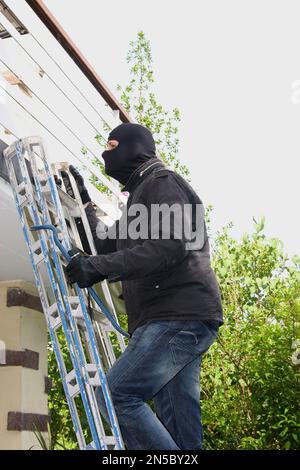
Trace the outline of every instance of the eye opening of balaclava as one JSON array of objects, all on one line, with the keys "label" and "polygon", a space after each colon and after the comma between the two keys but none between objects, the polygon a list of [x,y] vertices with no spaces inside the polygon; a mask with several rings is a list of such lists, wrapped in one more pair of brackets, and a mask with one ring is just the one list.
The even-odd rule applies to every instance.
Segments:
[{"label": "eye opening of balaclava", "polygon": [[134,123],[122,123],[112,130],[108,136],[108,140],[117,140],[119,143],[117,147],[111,150],[105,150],[102,154],[105,164],[105,172],[122,184],[125,185],[132,173],[142,164],[148,160],[156,156],[155,142],[152,133],[147,127]]}]

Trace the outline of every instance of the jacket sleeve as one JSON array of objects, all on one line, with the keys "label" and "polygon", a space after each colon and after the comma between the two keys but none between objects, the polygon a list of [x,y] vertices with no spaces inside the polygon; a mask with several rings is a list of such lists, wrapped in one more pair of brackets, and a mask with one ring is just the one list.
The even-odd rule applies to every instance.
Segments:
[{"label": "jacket sleeve", "polygon": [[[132,248],[128,248],[110,254],[95,256],[91,257],[91,261],[99,271],[113,281],[118,280],[127,280],[145,277],[157,274],[166,271],[170,268],[179,263],[187,256],[186,246],[184,237],[174,236],[177,229],[174,223],[169,224],[170,228],[170,235],[168,238],[164,237],[164,222],[168,223],[165,216],[161,216],[158,224],[152,224],[152,233],[150,230],[151,217],[148,217],[148,238]],[[183,205],[189,202],[184,192],[177,183],[174,177],[169,173],[162,176],[153,178],[148,184],[144,194],[145,204],[148,210],[148,216],[154,204],[165,204],[169,206],[177,203],[183,211]]]},{"label": "jacket sleeve", "polygon": [[111,229],[114,234],[114,229],[117,223],[117,221],[113,227],[109,229],[96,215],[96,210],[91,203],[85,208],[85,210],[87,217],[91,230],[97,252],[101,254],[105,254],[110,253],[116,251],[116,238],[110,238],[108,237],[104,238],[100,238],[101,232],[107,234]]}]

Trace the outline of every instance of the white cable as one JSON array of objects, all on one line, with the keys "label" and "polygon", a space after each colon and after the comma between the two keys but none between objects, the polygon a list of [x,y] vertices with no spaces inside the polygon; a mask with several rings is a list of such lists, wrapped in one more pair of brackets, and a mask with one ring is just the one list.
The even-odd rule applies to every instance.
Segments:
[{"label": "white cable", "polygon": [[[90,165],[87,164],[87,162],[84,162],[70,149],[54,134],[41,122],[32,114],[31,114],[29,110],[15,99],[5,88],[1,86],[1,81],[0,86],[8,95],[12,99],[29,115],[40,125],[57,141],[69,152],[82,164],[88,168],[90,172],[96,176],[114,195],[116,195],[119,200],[123,202],[125,201],[125,198],[111,182],[104,177],[100,171],[96,171],[96,167],[95,169],[90,168]],[[17,139],[18,137],[13,134]],[[2,126],[5,128],[7,126]]]},{"label": "white cable", "polygon": [[[25,81],[23,82],[26,86],[37,99],[55,116],[62,125],[68,129],[68,130],[80,143],[82,145],[96,158],[100,158],[89,148],[63,120],[42,100],[33,90]],[[5,63],[1,58],[0,62],[9,70],[15,75],[16,75],[14,71],[10,68],[10,66]]]},{"label": "white cable", "polygon": [[[14,26],[5,24],[6,22],[10,22],[0,13],[0,21],[3,25],[8,31],[11,35],[12,38],[15,42],[28,56],[39,68],[45,72],[45,74],[49,79],[60,91],[68,100],[80,113],[95,130],[97,133],[101,134],[101,132],[95,127],[81,110],[77,106],[71,99],[51,77],[38,62],[23,46],[11,33],[11,32],[8,30]],[[99,113],[96,109],[85,96],[82,92],[69,77],[63,70],[60,66],[54,59],[46,50],[38,40],[31,34],[33,33],[28,33],[47,55],[59,69],[63,74],[79,93],[83,98],[96,113],[103,122],[111,129],[111,127],[106,121]]]}]

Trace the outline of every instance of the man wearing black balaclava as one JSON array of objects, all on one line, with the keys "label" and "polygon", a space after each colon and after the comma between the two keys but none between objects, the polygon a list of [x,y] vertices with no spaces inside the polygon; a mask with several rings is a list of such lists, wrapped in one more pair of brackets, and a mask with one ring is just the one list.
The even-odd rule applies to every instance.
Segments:
[{"label": "man wearing black balaclava", "polygon": [[[165,204],[169,207],[176,205],[183,209],[186,204],[192,207],[189,223],[195,228],[195,207],[202,207],[202,202],[189,184],[179,175],[170,169],[156,156],[155,143],[151,132],[144,126],[132,123],[118,125],[109,135],[107,150],[102,153],[106,173],[122,184],[122,190],[130,193],[124,215],[106,233],[116,233],[116,237],[98,238],[99,232],[103,233],[103,223],[99,222],[81,175],[72,167],[86,211],[98,252],[98,256],[78,256],[69,263],[67,270],[70,282],[77,282],[82,289],[105,279],[122,282],[122,293],[128,318],[129,345],[107,373],[108,382],[123,438],[127,449],[197,450],[202,448],[202,428],[199,402],[200,396],[200,367],[203,355],[217,337],[218,329],[223,322],[219,286],[210,264],[209,241],[203,219],[204,235],[201,243],[188,245],[185,234],[179,237],[175,223],[169,222],[170,233],[166,238],[162,226],[165,221],[163,216],[159,223],[151,227],[153,207]],[[120,236],[123,217],[126,213],[127,226],[134,218],[131,211],[136,204],[143,205],[149,215],[148,237]],[[97,387],[96,393],[99,406],[104,418],[109,421],[101,388]],[[153,399],[156,415],[146,402]]]},{"label": "man wearing black balaclava", "polygon": [[109,142],[118,142],[112,150],[107,150],[102,153],[102,156],[105,162],[105,172],[110,176],[117,180],[124,186],[127,182],[136,169],[140,167],[143,163],[147,162],[151,159],[156,158],[155,153],[155,143],[151,133],[146,127],[136,124],[128,123],[126,124],[121,124],[109,134]]}]

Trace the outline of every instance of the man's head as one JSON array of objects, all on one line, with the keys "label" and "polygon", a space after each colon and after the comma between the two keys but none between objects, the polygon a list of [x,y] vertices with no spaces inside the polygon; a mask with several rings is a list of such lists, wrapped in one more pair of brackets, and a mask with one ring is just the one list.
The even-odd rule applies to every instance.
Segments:
[{"label": "man's head", "polygon": [[102,156],[105,162],[105,170],[107,174],[125,185],[132,173],[142,164],[148,160],[156,156],[155,153],[156,152],[155,143],[152,134],[149,129],[139,124],[133,123],[122,123],[110,132],[108,139],[107,150],[102,153]]}]

